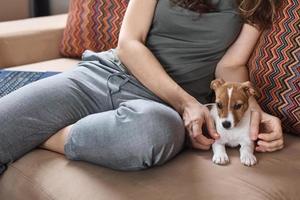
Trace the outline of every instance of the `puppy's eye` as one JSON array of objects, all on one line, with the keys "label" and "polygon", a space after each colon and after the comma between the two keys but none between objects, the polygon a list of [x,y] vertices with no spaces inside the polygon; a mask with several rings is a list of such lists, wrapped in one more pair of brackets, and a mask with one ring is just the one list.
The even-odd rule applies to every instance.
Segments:
[{"label": "puppy's eye", "polygon": [[218,109],[222,109],[223,107],[222,103],[218,102],[217,101],[217,105]]},{"label": "puppy's eye", "polygon": [[235,104],[234,107],[235,110],[238,110],[244,105],[240,104]]}]

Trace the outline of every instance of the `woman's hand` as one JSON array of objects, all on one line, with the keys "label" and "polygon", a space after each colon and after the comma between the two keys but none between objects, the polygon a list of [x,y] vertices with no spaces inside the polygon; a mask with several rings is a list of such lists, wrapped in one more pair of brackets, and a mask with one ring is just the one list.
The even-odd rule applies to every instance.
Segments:
[{"label": "woman's hand", "polygon": [[251,124],[250,129],[251,139],[255,141],[256,140],[258,139],[257,145],[255,149],[256,151],[263,152],[271,152],[282,149],[284,146],[283,134],[281,125],[281,121],[276,117],[268,114],[260,110],[261,111],[252,111],[251,116]]},{"label": "woman's hand", "polygon": [[[214,143],[214,139],[218,139],[219,135],[215,129],[213,120],[210,115],[210,113],[207,107],[203,105],[198,102],[192,102],[184,108],[182,116],[184,123],[189,135],[191,144],[193,148],[198,149],[206,150],[210,149],[210,146]],[[207,126],[207,129],[210,135],[213,139],[208,138],[203,135],[202,128],[204,124]]]}]

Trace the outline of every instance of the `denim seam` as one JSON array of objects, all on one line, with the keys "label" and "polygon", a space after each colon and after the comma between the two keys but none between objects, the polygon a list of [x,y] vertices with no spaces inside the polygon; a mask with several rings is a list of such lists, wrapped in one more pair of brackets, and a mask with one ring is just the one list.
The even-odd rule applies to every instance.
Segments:
[{"label": "denim seam", "polygon": [[69,133],[66,139],[66,143],[64,144],[64,148],[65,154],[68,159],[74,160],[76,157],[76,152],[74,151],[73,144],[71,138],[73,134],[73,132],[72,131],[75,125],[73,125],[69,131]]}]

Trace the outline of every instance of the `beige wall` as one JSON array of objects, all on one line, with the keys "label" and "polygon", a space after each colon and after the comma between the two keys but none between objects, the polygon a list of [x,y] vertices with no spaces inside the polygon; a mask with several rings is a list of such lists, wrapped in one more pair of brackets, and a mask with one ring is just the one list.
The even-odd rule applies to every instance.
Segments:
[{"label": "beige wall", "polygon": [[69,0],[51,0],[50,3],[51,14],[56,14],[67,13],[68,11]]},{"label": "beige wall", "polygon": [[22,19],[26,18],[30,16],[29,7],[29,0],[0,0],[0,21],[14,20],[18,19]]},{"label": "beige wall", "polygon": [[[30,0],[0,0],[0,21],[4,21],[22,19],[30,17],[31,13],[30,12]],[[67,13],[68,11],[69,0],[50,0],[50,7],[51,13],[52,15],[56,14]]]}]

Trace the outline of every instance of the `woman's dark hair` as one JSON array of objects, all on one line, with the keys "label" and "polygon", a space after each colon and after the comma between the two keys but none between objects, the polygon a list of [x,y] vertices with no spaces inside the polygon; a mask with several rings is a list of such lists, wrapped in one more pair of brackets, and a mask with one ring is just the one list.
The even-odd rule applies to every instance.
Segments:
[{"label": "woman's dark hair", "polygon": [[[261,29],[269,28],[272,24],[273,20],[274,20],[277,9],[281,5],[281,0],[237,0],[238,8],[242,18],[248,23],[252,24]],[[179,6],[199,13],[199,14],[213,11],[215,10],[214,5],[210,4],[208,0],[169,0],[174,4]]]}]

